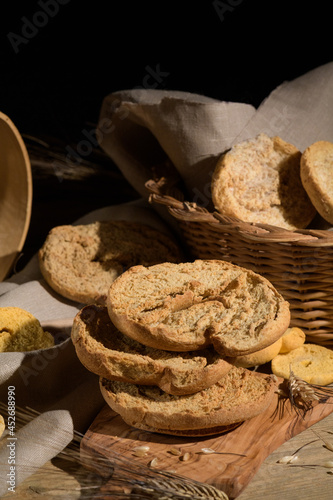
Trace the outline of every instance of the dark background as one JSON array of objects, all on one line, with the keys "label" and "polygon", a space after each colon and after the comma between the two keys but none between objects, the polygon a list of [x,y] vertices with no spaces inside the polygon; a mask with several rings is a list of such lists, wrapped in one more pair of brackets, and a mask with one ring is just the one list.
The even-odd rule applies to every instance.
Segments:
[{"label": "dark background", "polygon": [[[249,103],[256,106],[277,86],[333,59],[332,27],[330,3],[295,1],[288,2],[241,0],[158,1],[150,2],[131,1],[119,2],[95,0],[33,0],[2,5],[0,20],[0,110],[9,116],[22,134],[29,134],[39,137],[50,136],[60,140],[63,147],[78,144],[83,138],[83,131],[96,124],[103,98],[113,91],[138,87],[188,91],[202,94],[222,100]],[[34,201],[31,225],[24,252],[27,258],[41,244],[48,229],[57,224],[69,223],[90,210],[134,198],[136,194],[111,162],[106,164],[108,174],[96,172],[98,178],[78,183],[70,179],[45,180],[34,170]]]},{"label": "dark background", "polygon": [[[95,0],[31,0],[23,2],[11,2],[10,7],[2,5],[0,26],[1,68],[0,91],[0,110],[10,116],[20,130],[72,134],[80,131],[84,122],[96,122],[103,97],[112,91],[148,85],[166,89],[196,92],[223,100],[246,102],[257,105],[278,85],[332,59],[333,46],[330,2],[326,2],[229,0],[169,1],[132,1],[119,2]],[[164,76],[158,82],[147,78],[147,68],[160,70]],[[42,4],[59,12],[46,15]],[[15,35],[26,41],[14,40]]]}]

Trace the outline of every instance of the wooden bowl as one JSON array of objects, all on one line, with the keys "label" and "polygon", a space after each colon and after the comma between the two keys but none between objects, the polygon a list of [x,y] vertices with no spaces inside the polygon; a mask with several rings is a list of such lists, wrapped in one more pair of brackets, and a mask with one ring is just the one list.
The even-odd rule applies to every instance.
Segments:
[{"label": "wooden bowl", "polygon": [[0,112],[0,281],[2,281],[7,277],[14,266],[17,258],[22,250],[28,231],[30,222],[32,202],[32,178],[30,160],[25,145],[21,136],[17,129],[10,119],[4,114]]}]

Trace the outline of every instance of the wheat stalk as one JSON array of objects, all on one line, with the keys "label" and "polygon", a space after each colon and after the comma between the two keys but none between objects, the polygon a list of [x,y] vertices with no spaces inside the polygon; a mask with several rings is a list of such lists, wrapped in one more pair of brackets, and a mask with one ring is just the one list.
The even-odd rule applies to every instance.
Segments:
[{"label": "wheat stalk", "polygon": [[[115,169],[109,157],[98,147],[92,147],[91,154],[87,155],[77,155],[73,158],[66,150],[66,145],[62,140],[51,138],[41,139],[37,137],[26,134],[22,134],[26,146],[28,151],[32,169],[35,177],[41,179],[48,179],[53,177],[70,180],[81,180],[88,179],[97,175],[102,175],[112,179],[120,178],[119,172]],[[76,145],[67,144],[74,151]]]},{"label": "wheat stalk", "polygon": [[328,403],[328,399],[333,396],[333,387],[329,386],[321,386],[308,383],[296,375],[290,367],[290,372],[289,379],[287,383],[288,391],[288,396],[292,406],[299,415],[305,416],[306,412],[310,411],[313,407],[314,402],[322,403]]}]

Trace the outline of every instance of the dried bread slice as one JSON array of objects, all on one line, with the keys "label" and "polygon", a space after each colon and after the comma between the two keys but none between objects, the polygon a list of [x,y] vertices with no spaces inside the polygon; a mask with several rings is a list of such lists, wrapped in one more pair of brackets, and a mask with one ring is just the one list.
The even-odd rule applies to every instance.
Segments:
[{"label": "dried bread slice", "polygon": [[272,372],[277,376],[288,379],[290,375],[290,369],[298,377],[311,384],[320,385],[324,386],[333,383],[333,351],[330,349],[320,345],[314,344],[305,344],[285,354],[280,354],[273,359],[271,363]]},{"label": "dried bread slice", "polygon": [[156,385],[166,392],[177,395],[194,393],[206,388],[215,383],[230,370],[232,365],[225,360],[212,349],[206,349],[194,352],[177,353],[151,348],[141,344],[120,332],[111,322],[106,307],[95,305],[87,305],[75,317],[73,323],[71,337],[79,359],[86,368],[97,375],[110,379],[144,385]]},{"label": "dried bread slice", "polygon": [[40,269],[47,283],[59,294],[69,299],[83,304],[94,303],[104,304],[108,288],[113,281],[126,269],[136,264],[151,265],[163,261],[180,262],[180,251],[176,243],[163,233],[147,225],[125,221],[108,220],[82,225],[66,225],[54,227],[49,233],[39,253],[39,261]]},{"label": "dried bread slice", "polygon": [[240,423],[257,415],[266,410],[271,402],[278,382],[271,376],[232,366],[231,370],[214,385],[204,390],[191,395],[177,396],[170,395],[152,386],[141,386],[104,379],[100,379],[100,386],[102,394],[107,404],[122,417],[127,424],[136,428],[156,432],[180,435],[181,433],[195,435],[213,434],[222,430],[224,426]]},{"label": "dried bread slice", "polygon": [[119,330],[141,343],[152,347],[174,351],[184,351],[201,349],[211,344],[223,356],[232,357],[253,352],[268,346],[281,337],[289,325],[290,317],[289,305],[267,279],[251,271],[220,260],[197,260],[180,264],[164,263],[149,267],[135,266],[121,275],[110,287],[107,302],[108,311],[111,319]]},{"label": "dried bread slice", "polygon": [[0,352],[23,352],[49,348],[54,346],[55,342],[52,334],[44,330],[36,317],[27,310],[13,306],[0,307]]},{"label": "dried bread slice", "polygon": [[303,153],[301,159],[301,179],[304,187],[310,199],[320,215],[328,222],[333,224],[333,143],[328,141],[317,141],[306,149]]},{"label": "dried bread slice", "polygon": [[237,144],[220,157],[215,168],[211,185],[212,200],[217,211],[224,215],[235,217],[246,222],[269,224],[290,230],[306,227],[314,217],[316,212],[302,184],[300,176],[300,166],[301,152],[294,146],[286,142],[279,137],[269,137],[266,133],[262,133],[257,136]]}]

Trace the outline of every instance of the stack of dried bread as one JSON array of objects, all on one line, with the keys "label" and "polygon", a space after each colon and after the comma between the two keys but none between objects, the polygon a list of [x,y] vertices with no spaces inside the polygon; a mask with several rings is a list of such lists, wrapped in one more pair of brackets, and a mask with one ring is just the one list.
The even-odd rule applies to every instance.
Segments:
[{"label": "stack of dried bread", "polygon": [[235,217],[245,222],[267,224],[290,230],[302,229],[308,227],[318,213],[328,225],[333,224],[333,184],[332,180],[333,162],[333,143],[328,141],[318,141],[311,145],[302,153],[293,145],[278,137],[270,137],[264,132],[255,137],[237,144],[220,157],[216,165],[211,185],[212,199],[216,210],[223,215]]},{"label": "stack of dried bread", "polygon": [[221,432],[263,412],[271,403],[277,383],[275,378],[237,365],[236,359],[266,348],[281,339],[289,326],[290,316],[289,305],[266,279],[253,272],[220,260],[195,260],[194,262],[178,263],[165,262],[151,266],[133,266],[118,277],[109,288],[106,306],[88,304],[75,317],[72,330],[72,338],[78,357],[87,369],[100,376],[100,387],[105,400],[113,410],[120,414],[127,424],[140,429],[169,434],[202,436]]},{"label": "stack of dried bread", "polygon": [[[169,434],[202,436],[221,432],[261,413],[269,406],[276,388],[276,378],[254,371],[251,367],[272,361],[272,372],[288,379],[288,372],[283,369],[288,355],[295,360],[297,353],[306,351],[305,335],[289,328],[290,318],[289,305],[268,280],[256,273],[220,260],[199,260],[185,263],[177,246],[168,236],[145,225],[123,221],[107,221],[77,226],[59,226],[51,231],[39,253],[40,269],[47,283],[62,296],[87,305],[80,310],[73,322],[71,337],[79,359],[86,368],[100,377],[100,388],[106,402],[130,425],[141,429]],[[332,164],[332,143],[316,143],[303,153],[280,138],[261,134],[255,138],[236,145],[218,160],[212,182],[212,196],[216,209],[223,214],[249,222],[260,222],[292,230],[307,227],[318,212],[330,223],[330,201],[333,195],[328,166]],[[326,198],[319,190],[325,188]]]}]

